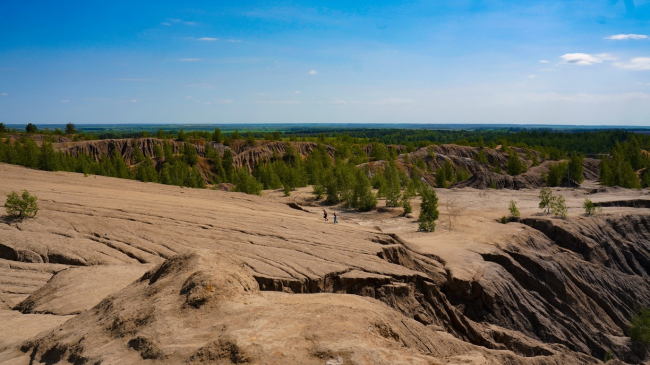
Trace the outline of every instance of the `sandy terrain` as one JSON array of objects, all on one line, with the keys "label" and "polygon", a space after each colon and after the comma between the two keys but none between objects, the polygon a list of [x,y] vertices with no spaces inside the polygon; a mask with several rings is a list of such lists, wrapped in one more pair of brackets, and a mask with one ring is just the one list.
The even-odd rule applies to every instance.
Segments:
[{"label": "sandy terrain", "polygon": [[[566,197],[570,218],[563,220],[539,214],[537,190],[438,189],[441,215],[435,234],[416,232],[419,203],[415,198],[412,218],[404,217],[401,210],[359,213],[338,209],[339,225],[322,220],[322,208],[311,200],[309,187],[284,198],[280,191],[268,191],[261,197],[211,190],[191,189],[70,173],[51,173],[0,164],[0,196],[25,189],[38,196],[41,209],[34,220],[0,223],[0,363],[125,363],[394,364],[519,363],[532,364],[597,363],[608,349],[625,362],[639,362],[645,355],[624,336],[634,304],[650,305],[650,209],[632,207],[631,201],[648,199],[648,190],[611,189],[594,193],[595,183],[587,181],[585,189],[555,189]],[[582,203],[587,196],[595,202],[621,202],[619,207],[606,207],[598,217],[584,217]],[[497,220],[506,214],[510,199],[517,201],[523,222],[504,225]]]}]

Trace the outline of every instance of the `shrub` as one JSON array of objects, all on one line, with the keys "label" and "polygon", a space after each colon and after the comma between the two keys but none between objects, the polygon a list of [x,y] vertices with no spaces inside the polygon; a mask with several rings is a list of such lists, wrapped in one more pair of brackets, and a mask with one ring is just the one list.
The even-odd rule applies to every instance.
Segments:
[{"label": "shrub", "polygon": [[650,308],[646,307],[638,307],[635,313],[630,320],[631,326],[628,334],[633,341],[639,342],[645,345],[650,344]]},{"label": "shrub", "polygon": [[517,208],[516,203],[514,200],[511,200],[509,206],[510,219],[511,218],[518,218],[520,217],[520,213]]},{"label": "shrub", "polygon": [[608,350],[605,354],[603,360],[604,364],[605,363],[609,361],[614,359],[613,355],[611,351],[612,350]]},{"label": "shrub", "polygon": [[503,224],[507,224],[508,222],[508,218],[504,215],[503,217],[502,215],[501,222]]},{"label": "shrub", "polygon": [[595,214],[596,208],[595,204],[589,199],[587,198],[585,198],[585,200],[583,204],[583,208],[585,209],[585,213],[588,215],[592,215]]},{"label": "shrub", "polygon": [[550,213],[551,206],[554,199],[551,188],[545,187],[540,190],[539,198],[540,198],[539,208],[543,210],[546,209],[546,214]]},{"label": "shrub", "polygon": [[551,204],[551,210],[555,216],[558,216],[562,218],[566,218],[567,216],[568,210],[565,199],[561,194],[554,199],[553,200]]},{"label": "shrub", "polygon": [[36,196],[32,196],[27,190],[23,190],[22,196],[15,192],[11,192],[8,196],[4,206],[8,215],[13,218],[22,219],[35,217],[35,216],[39,209]]}]

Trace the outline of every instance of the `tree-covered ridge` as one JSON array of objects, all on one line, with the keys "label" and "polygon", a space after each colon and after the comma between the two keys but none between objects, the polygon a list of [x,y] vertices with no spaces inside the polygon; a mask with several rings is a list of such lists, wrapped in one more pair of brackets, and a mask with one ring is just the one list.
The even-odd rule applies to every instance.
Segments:
[{"label": "tree-covered ridge", "polygon": [[[0,161],[50,171],[69,171],[190,187],[203,187],[225,183],[232,184],[234,190],[256,195],[267,189],[282,189],[287,196],[298,187],[313,186],[315,198],[361,210],[371,210],[377,203],[377,198],[385,198],[387,206],[410,206],[409,199],[419,193],[424,185],[444,188],[468,179],[479,171],[517,176],[544,163],[543,181],[547,187],[582,183],[583,155],[573,149],[568,157],[557,147],[532,149],[522,142],[514,144],[508,139],[493,140],[497,134],[487,130],[475,142],[465,138],[456,144],[434,144],[426,140],[413,144],[386,144],[373,135],[392,141],[416,138],[454,133],[458,136],[476,132],[452,131],[411,131],[411,135],[398,131],[357,131],[368,135],[354,137],[349,134],[321,133],[314,137],[290,135],[287,141],[281,132],[268,133],[261,139],[251,132],[241,133],[236,130],[229,134],[223,133],[218,128],[213,131],[178,132],[176,136],[160,130],[156,138],[53,143],[53,134],[40,134],[36,126],[30,125],[30,133],[16,134],[0,133],[5,137],[0,146]],[[603,185],[617,185],[633,188],[650,186],[650,159],[644,149],[647,137],[618,131],[580,132],[568,137],[549,132],[521,131],[509,135],[519,139],[525,135],[536,143],[545,143],[543,136],[551,136],[558,146],[579,136],[583,138],[604,138],[614,142],[611,154],[601,154],[600,172]],[[78,139],[74,125],[70,125],[57,141]],[[619,144],[618,139],[625,139],[630,140]]]}]

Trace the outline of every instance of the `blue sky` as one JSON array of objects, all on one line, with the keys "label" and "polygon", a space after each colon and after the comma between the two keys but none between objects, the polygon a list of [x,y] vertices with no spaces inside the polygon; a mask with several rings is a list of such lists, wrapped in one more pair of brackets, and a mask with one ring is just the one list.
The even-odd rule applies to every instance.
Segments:
[{"label": "blue sky", "polygon": [[0,121],[9,124],[38,123],[327,123],[497,123],[650,125],[650,0],[530,1],[467,0],[437,1],[224,2],[220,1],[146,2],[118,1],[2,1],[0,9]]}]

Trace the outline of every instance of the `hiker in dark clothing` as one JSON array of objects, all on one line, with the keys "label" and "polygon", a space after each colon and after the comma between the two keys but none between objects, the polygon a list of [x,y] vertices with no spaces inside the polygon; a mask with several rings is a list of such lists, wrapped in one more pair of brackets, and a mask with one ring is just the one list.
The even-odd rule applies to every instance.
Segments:
[{"label": "hiker in dark clothing", "polygon": [[334,219],[333,223],[336,224],[338,223],[337,219],[337,215],[338,214],[334,213]]},{"label": "hiker in dark clothing", "polygon": [[325,209],[324,211],[323,209],[324,215],[323,214],[325,221],[328,221],[327,215],[328,217],[328,215]]}]

